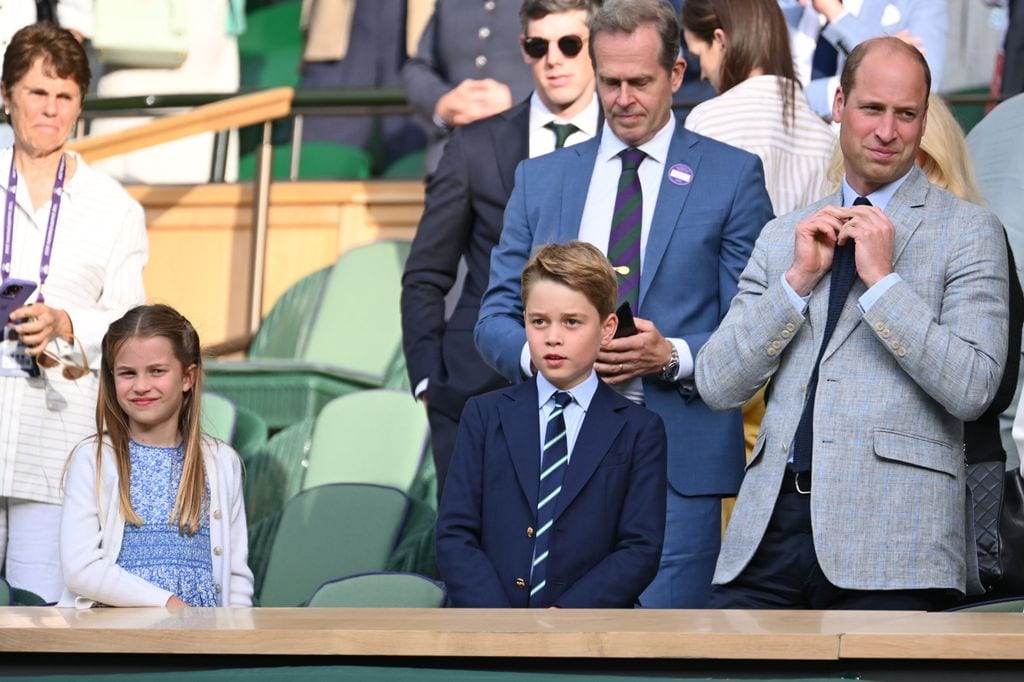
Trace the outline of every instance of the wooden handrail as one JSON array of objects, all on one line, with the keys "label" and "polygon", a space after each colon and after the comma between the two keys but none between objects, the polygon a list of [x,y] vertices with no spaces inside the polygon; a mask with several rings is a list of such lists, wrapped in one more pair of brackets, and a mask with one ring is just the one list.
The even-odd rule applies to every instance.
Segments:
[{"label": "wooden handrail", "polygon": [[77,151],[87,161],[91,162],[205,132],[217,131],[260,123],[289,115],[295,89],[288,87],[282,87],[240,96],[198,107],[182,113],[162,117],[144,124],[109,134],[85,137],[69,142],[68,148]]}]

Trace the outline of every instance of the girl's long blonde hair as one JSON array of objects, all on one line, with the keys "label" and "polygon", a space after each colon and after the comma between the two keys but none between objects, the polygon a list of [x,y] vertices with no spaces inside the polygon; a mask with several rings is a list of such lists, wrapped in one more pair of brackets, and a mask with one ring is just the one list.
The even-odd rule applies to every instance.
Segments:
[{"label": "girl's long blonde hair", "polygon": [[186,318],[169,306],[158,304],[139,306],[132,309],[112,324],[103,339],[99,392],[96,412],[97,446],[96,451],[97,493],[99,488],[103,440],[108,440],[113,451],[119,479],[119,499],[122,513],[127,522],[141,527],[142,521],[131,504],[129,443],[130,433],[128,417],[117,401],[114,372],[114,364],[119,351],[129,339],[164,337],[170,342],[175,357],[186,371],[193,365],[195,376],[191,389],[184,394],[178,425],[185,451],[182,475],[169,524],[176,522],[180,533],[192,535],[198,530],[206,498],[205,472],[201,448],[202,435],[200,421],[202,369],[198,334]]}]

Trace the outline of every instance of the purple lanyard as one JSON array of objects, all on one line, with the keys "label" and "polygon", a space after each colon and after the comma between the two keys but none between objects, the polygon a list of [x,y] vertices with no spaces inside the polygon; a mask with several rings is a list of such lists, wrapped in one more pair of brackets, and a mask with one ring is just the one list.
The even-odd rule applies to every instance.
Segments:
[{"label": "purple lanyard", "polygon": [[[41,258],[37,302],[44,302],[42,288],[48,276],[51,258],[53,242],[56,230],[65,178],[66,161],[62,152],[54,182],[51,205]],[[0,261],[0,274],[4,278],[9,277],[11,270],[17,180],[18,178],[15,164],[14,149],[12,155],[5,207],[2,261]]]}]

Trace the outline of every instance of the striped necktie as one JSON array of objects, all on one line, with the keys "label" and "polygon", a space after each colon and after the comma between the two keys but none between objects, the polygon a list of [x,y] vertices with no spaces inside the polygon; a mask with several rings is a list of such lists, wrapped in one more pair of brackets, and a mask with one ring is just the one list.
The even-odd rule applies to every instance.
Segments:
[{"label": "striped necktie", "polygon": [[563,148],[568,137],[580,129],[572,123],[562,124],[552,121],[543,126],[555,133],[555,149],[559,149]]},{"label": "striped necktie", "polygon": [[542,456],[542,462],[539,485],[536,531],[531,577],[531,588],[529,603],[531,607],[545,606],[546,572],[549,546],[557,498],[560,493],[569,458],[564,410],[573,398],[568,392],[558,391],[553,396],[555,406],[548,417]]},{"label": "striped necktie", "polygon": [[637,310],[640,276],[640,251],[643,209],[642,190],[637,168],[646,156],[645,152],[631,147],[621,151],[622,169],[619,178],[608,246],[607,255],[619,276],[619,303],[629,302],[633,311]]},{"label": "striped necktie", "polygon": [[[805,472],[811,470],[813,447],[813,419],[816,389],[818,381],[820,364],[825,350],[833,333],[857,274],[855,259],[855,241],[849,238],[845,244],[835,246],[831,271],[830,286],[826,322],[817,359],[807,388],[805,404],[794,438],[793,447],[793,460],[789,468],[796,472]],[[853,205],[871,205],[870,200],[858,196]]]}]

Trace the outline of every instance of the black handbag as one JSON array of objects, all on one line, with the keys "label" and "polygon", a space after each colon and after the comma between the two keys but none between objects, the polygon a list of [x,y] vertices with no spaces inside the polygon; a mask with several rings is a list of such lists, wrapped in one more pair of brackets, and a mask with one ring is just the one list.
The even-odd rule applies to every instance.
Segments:
[{"label": "black handbag", "polygon": [[1024,594],[1024,479],[1016,468],[1006,472],[1002,461],[970,463],[967,468],[967,479],[973,503],[975,536],[978,555],[978,565],[981,582],[990,596]]}]

